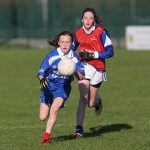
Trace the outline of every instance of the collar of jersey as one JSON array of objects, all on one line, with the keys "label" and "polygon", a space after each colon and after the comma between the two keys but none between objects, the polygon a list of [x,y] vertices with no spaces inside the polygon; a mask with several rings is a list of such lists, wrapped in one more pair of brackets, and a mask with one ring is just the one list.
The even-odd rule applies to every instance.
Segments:
[{"label": "collar of jersey", "polygon": [[73,57],[73,53],[71,49],[67,55],[63,55],[65,54],[61,51],[60,47],[58,48],[57,49],[58,53],[61,58],[62,58],[64,57],[62,56],[67,57],[71,59]]},{"label": "collar of jersey", "polygon": [[87,33],[87,31],[84,26],[84,24],[82,28],[86,34],[90,34],[100,25],[98,23],[94,23],[94,26],[92,28],[90,33]]},{"label": "collar of jersey", "polygon": [[95,29],[95,25],[92,27],[90,32],[89,32],[85,29],[84,24],[82,28],[86,34],[91,34],[91,31],[92,33]]}]

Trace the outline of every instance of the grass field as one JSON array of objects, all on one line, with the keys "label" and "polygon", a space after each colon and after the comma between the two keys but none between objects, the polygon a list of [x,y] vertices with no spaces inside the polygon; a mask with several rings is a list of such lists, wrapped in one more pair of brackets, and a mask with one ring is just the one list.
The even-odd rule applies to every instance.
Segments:
[{"label": "grass field", "polygon": [[49,149],[56,150],[121,150],[150,150],[150,51],[128,51],[124,49],[118,48],[115,49],[115,56],[107,61],[107,77],[108,81],[103,84],[101,90],[101,95],[103,98],[103,113],[98,117],[95,116],[94,109],[86,108],[86,116],[84,124],[84,132],[85,130],[84,138],[77,140],[72,139],[75,130],[75,117],[79,95],[77,81],[75,80],[72,85],[72,92],[65,108],[61,109],[59,115],[57,123],[52,133],[51,140],[51,144],[44,146],[40,144],[43,132],[45,129],[46,122],[40,122],[38,118],[39,108],[39,97],[40,93],[39,88],[39,82],[36,77],[40,65],[43,59],[48,52],[48,49],[34,49],[22,47],[13,47],[8,46],[0,48],[0,128],[0,150],[45,150]]}]

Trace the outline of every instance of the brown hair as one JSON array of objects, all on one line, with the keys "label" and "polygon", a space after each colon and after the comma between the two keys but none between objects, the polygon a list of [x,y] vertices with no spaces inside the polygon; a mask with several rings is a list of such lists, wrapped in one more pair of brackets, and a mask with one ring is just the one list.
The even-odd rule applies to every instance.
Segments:
[{"label": "brown hair", "polygon": [[73,34],[69,31],[62,31],[62,32],[58,34],[59,35],[54,38],[55,39],[50,39],[46,41],[51,45],[55,47],[59,47],[58,43],[60,36],[65,35],[67,35],[71,37],[71,41],[73,42]]},{"label": "brown hair", "polygon": [[92,8],[85,8],[82,13],[82,18],[83,20],[84,13],[89,12],[93,13],[95,22],[99,24],[101,24],[101,20],[99,16],[97,15],[95,10]]}]

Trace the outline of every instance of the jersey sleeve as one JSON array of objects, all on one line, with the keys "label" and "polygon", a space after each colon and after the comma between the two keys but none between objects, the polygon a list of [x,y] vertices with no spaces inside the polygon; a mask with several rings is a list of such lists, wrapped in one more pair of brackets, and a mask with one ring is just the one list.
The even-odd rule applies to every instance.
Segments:
[{"label": "jersey sleeve", "polygon": [[103,59],[109,58],[113,56],[114,54],[114,52],[112,42],[109,34],[107,30],[104,30],[102,33],[101,37],[100,38],[101,41],[104,47],[105,51],[103,52],[99,52],[98,54],[98,58]]},{"label": "jersey sleeve", "polygon": [[38,72],[38,75],[36,76],[41,76],[45,77],[46,76],[46,72],[50,67],[49,62],[48,64],[49,55],[49,53],[44,59],[42,63]]},{"label": "jersey sleeve", "polygon": [[76,71],[82,73],[84,76],[85,74],[84,67],[81,62],[79,57],[76,53],[76,60],[77,58],[76,65]]},{"label": "jersey sleeve", "polygon": [[76,37],[74,37],[73,42],[73,43],[70,49],[74,51],[78,48],[79,44],[79,43]]}]

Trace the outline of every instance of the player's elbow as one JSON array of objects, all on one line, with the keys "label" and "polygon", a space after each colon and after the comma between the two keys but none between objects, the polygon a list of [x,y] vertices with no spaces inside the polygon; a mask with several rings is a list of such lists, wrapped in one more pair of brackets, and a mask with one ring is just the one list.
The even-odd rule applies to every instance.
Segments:
[{"label": "player's elbow", "polygon": [[114,53],[113,46],[111,45],[107,47],[107,58],[113,57],[114,55]]},{"label": "player's elbow", "polygon": [[113,57],[114,55],[114,50],[112,50],[110,57]]},{"label": "player's elbow", "polygon": [[75,76],[78,80],[82,80],[84,78],[83,74],[77,71],[75,72]]}]

